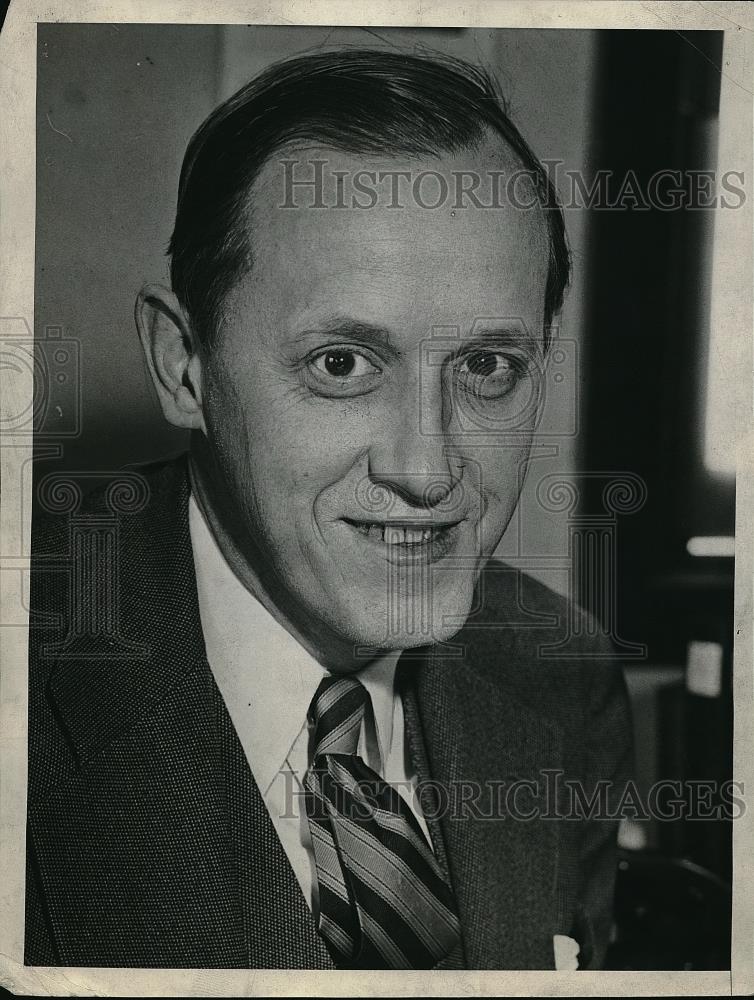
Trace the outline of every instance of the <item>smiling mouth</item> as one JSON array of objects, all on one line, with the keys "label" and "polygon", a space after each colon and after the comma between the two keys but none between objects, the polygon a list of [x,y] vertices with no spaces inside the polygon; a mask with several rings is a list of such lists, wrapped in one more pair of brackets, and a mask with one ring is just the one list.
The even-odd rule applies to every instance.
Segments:
[{"label": "smiling mouth", "polygon": [[397,553],[418,553],[422,551],[431,551],[438,557],[447,547],[460,521],[444,524],[432,524],[388,522],[362,521],[344,518],[345,523],[358,532],[371,542],[386,546],[388,551]]}]

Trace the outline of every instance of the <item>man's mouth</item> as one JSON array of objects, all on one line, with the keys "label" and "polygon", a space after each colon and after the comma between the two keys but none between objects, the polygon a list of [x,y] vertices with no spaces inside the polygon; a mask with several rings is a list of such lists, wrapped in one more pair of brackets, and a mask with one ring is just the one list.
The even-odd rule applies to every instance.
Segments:
[{"label": "man's mouth", "polygon": [[445,523],[391,522],[363,521],[343,517],[344,522],[363,536],[370,542],[382,546],[386,556],[422,556],[435,560],[446,554],[452,544],[456,529],[461,522],[457,521]]}]

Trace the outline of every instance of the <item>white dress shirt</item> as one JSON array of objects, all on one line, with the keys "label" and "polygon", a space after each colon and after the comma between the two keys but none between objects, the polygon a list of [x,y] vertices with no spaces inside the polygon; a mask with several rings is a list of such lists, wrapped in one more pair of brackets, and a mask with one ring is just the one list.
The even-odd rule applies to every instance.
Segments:
[{"label": "white dress shirt", "polygon": [[[303,777],[309,763],[307,711],[319,683],[327,672],[245,587],[227,563],[193,495],[189,504],[189,525],[197,581],[199,608],[208,661],[241,743],[253,775],[307,902],[311,907],[316,899],[316,876],[303,799]],[[374,718],[363,727],[358,751],[369,766],[396,787],[413,811],[431,844],[415,792],[416,782],[406,747],[402,699],[393,686],[399,654],[397,650],[370,662],[357,674],[371,697]]]}]

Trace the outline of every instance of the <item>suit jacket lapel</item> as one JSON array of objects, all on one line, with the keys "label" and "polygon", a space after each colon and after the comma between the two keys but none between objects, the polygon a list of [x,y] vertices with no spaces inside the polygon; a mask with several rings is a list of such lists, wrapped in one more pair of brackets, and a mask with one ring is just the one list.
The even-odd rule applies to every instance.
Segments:
[{"label": "suit jacket lapel", "polygon": [[[153,495],[145,508],[119,519],[121,566],[129,571],[117,581],[122,633],[103,637],[88,646],[66,644],[49,677],[48,696],[77,761],[76,770],[29,810],[30,842],[44,886],[53,932],[65,964],[225,967],[267,966],[332,967],[326,949],[315,931],[311,915],[246,762],[206,659],[200,621],[187,516],[189,490],[185,467],[179,462],[150,481]],[[80,594],[84,613],[101,597],[104,582],[95,572]],[[127,653],[140,646],[142,655]]]},{"label": "suit jacket lapel", "polygon": [[[436,841],[441,837],[460,915],[467,967],[474,969],[553,969],[553,934],[557,933],[556,888],[558,849],[558,824],[541,820],[523,821],[506,810],[506,797],[516,782],[534,782],[541,791],[543,769],[561,766],[561,736],[557,727],[522,704],[506,681],[506,656],[498,636],[493,680],[480,661],[490,656],[491,650],[483,651],[464,631],[452,643],[464,656],[453,656],[441,647],[433,647],[422,664],[406,663],[406,716],[410,746],[420,783],[429,782],[439,817],[432,825]],[[523,813],[533,807],[524,784],[512,805]]]},{"label": "suit jacket lapel", "polygon": [[55,939],[63,965],[244,966],[246,957],[238,882],[232,860],[231,839],[222,779],[223,771],[210,678],[197,672],[180,681],[160,704],[96,754],[86,758],[73,776],[56,788],[52,795],[29,811],[30,831]]},{"label": "suit jacket lapel", "polygon": [[255,782],[230,716],[223,706],[221,726],[226,747],[228,795],[235,804],[231,811],[238,882],[241,892],[245,939],[248,951],[247,962],[250,967],[270,968],[333,969],[334,965],[323,939],[317,933],[312,915]]}]

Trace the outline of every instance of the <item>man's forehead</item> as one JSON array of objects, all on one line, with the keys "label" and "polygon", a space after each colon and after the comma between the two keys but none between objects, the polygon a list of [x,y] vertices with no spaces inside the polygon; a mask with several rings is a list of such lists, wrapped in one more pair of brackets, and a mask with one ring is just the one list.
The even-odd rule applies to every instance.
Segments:
[{"label": "man's forehead", "polygon": [[[364,156],[313,144],[286,150],[269,162],[253,189],[248,229],[253,261],[251,269],[229,294],[227,305],[246,314],[251,310],[273,330],[293,332],[310,329],[334,310],[356,321],[426,335],[433,324],[459,324],[464,333],[477,316],[526,316],[530,328],[540,330],[549,257],[546,223],[539,208],[522,209],[502,203],[498,208],[454,207],[450,202],[432,210],[411,201],[410,184],[424,171],[441,169],[445,177],[492,161],[494,170],[503,170],[503,144],[498,142],[488,151],[483,148],[428,159]],[[326,161],[334,177],[355,178],[351,171],[410,170],[408,197],[402,190],[400,206],[392,207],[390,195],[367,208],[353,206],[345,194],[336,202],[332,188],[327,196],[309,187],[300,188],[303,198],[287,198],[279,174],[292,159],[302,172],[296,177],[312,180],[311,160]],[[509,154],[508,169],[519,169]],[[431,196],[429,185],[420,194]],[[321,194],[316,208],[312,196]]]},{"label": "man's forehead", "polygon": [[476,280],[480,270],[532,270],[536,281],[543,280],[549,258],[547,225],[527,176],[513,190],[510,179],[523,173],[513,154],[501,140],[489,140],[478,148],[424,158],[354,153],[314,144],[281,150],[266,163],[252,189],[247,222],[254,268],[293,266],[296,260],[301,268],[321,273],[342,267],[348,271],[369,270],[377,277],[381,270],[420,273],[422,269],[452,269],[457,280]]}]

